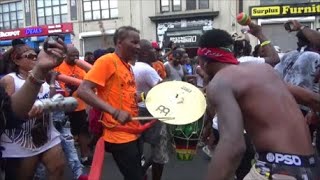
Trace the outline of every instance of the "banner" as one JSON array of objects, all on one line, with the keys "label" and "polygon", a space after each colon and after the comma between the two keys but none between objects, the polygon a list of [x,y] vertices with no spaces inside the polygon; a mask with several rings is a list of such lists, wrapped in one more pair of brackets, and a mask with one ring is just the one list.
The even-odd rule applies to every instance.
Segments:
[{"label": "banner", "polygon": [[31,27],[16,29],[12,30],[8,30],[0,31],[0,40],[11,40],[19,38],[33,37],[36,36],[46,36],[52,34],[69,33],[73,33],[73,24],[71,23],[61,23],[63,24],[46,25]]}]

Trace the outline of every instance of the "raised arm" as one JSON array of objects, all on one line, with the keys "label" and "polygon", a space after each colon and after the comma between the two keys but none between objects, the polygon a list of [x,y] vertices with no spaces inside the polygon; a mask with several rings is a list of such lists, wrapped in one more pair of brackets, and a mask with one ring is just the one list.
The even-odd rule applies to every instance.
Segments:
[{"label": "raised arm", "polygon": [[310,28],[304,26],[299,22],[296,20],[292,20],[288,21],[291,22],[293,24],[292,31],[302,31],[302,32],[307,39],[311,42],[311,44],[315,45],[316,47],[320,47],[320,32],[317,31]]},{"label": "raised arm", "polygon": [[320,112],[320,95],[309,90],[301,87],[292,85],[287,83],[287,86],[289,90],[294,97],[298,104],[304,105],[309,107],[316,112]]},{"label": "raised arm", "polygon": [[83,100],[89,105],[101,111],[106,112],[112,115],[113,116],[115,115],[117,110],[114,108],[109,104],[98,97],[93,90],[94,89],[98,87],[98,85],[92,82],[87,80],[83,80],[83,81],[80,85],[77,91],[78,96]]},{"label": "raised arm", "polygon": [[[12,109],[14,113],[20,117],[25,117],[28,113],[32,107],[37,97],[37,95],[42,85],[34,81],[43,81],[46,77],[48,72],[52,69],[61,64],[65,55],[66,47],[63,41],[59,38],[58,42],[50,42],[47,52],[43,50],[39,53],[37,63],[21,88],[16,92],[11,95]],[[46,40],[45,44],[48,41]]]},{"label": "raised arm", "polygon": [[265,56],[264,58],[266,63],[270,64],[271,66],[275,66],[276,64],[280,62],[280,60],[279,56],[274,47],[272,44],[273,43],[268,42],[268,41],[267,37],[263,34],[261,26],[252,23],[249,25],[250,29],[250,33],[259,39],[260,43],[261,43],[261,47],[264,52]]},{"label": "raised arm", "polygon": [[233,91],[230,85],[225,82],[219,81],[221,82],[212,82],[208,85],[207,90],[207,95],[208,103],[213,105],[217,113],[218,119],[220,138],[219,142],[213,154],[212,160],[209,165],[208,174],[208,180],[219,180],[232,179],[244,153],[246,148],[243,133],[243,123],[242,114],[238,103],[236,99]]}]

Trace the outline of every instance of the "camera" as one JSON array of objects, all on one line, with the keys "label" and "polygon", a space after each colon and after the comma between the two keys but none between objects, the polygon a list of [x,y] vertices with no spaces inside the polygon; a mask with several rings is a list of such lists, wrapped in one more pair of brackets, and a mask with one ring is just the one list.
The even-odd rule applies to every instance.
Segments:
[{"label": "camera", "polygon": [[291,32],[293,28],[293,24],[290,22],[286,22],[284,25],[285,30]]},{"label": "camera", "polygon": [[46,52],[47,50],[50,46],[49,44],[52,43],[54,43],[58,41],[58,39],[62,39],[60,40],[64,41],[64,36],[56,34],[53,34],[48,36],[48,41],[44,42],[44,43],[43,47]]}]

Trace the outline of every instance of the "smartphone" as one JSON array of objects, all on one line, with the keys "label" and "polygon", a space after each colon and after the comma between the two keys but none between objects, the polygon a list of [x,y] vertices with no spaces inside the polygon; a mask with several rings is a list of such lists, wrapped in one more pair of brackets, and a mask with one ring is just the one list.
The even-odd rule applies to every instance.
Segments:
[{"label": "smartphone", "polygon": [[48,37],[48,42],[51,43],[57,42],[59,38],[59,36],[53,35]]},{"label": "smartphone", "polygon": [[43,47],[46,52],[50,45],[48,44],[50,43],[54,43],[58,41],[58,39],[62,39],[60,40],[64,41],[64,37],[61,35],[49,35],[48,37],[48,41],[45,41]]},{"label": "smartphone", "polygon": [[293,27],[293,24],[290,22],[286,22],[284,25],[285,30],[291,32]]}]

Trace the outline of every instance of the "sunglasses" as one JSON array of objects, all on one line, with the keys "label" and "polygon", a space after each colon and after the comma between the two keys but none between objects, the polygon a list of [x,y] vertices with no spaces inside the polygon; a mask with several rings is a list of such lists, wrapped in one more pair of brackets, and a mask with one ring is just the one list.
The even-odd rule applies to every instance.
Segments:
[{"label": "sunglasses", "polygon": [[20,56],[22,57],[20,58],[27,58],[27,59],[35,61],[37,59],[37,55],[32,53],[29,54]]}]

